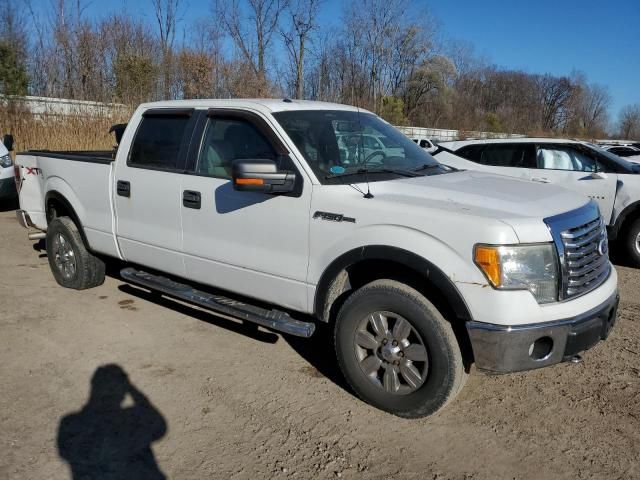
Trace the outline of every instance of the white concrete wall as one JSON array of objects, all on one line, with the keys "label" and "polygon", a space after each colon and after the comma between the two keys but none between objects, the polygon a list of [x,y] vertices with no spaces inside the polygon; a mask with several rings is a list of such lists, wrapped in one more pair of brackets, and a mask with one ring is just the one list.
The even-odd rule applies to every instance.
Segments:
[{"label": "white concrete wall", "polygon": [[476,139],[481,138],[521,138],[527,135],[515,134],[509,134],[490,132],[466,131],[438,129],[421,127],[401,126],[395,126],[398,129],[410,138],[427,138],[440,141],[453,141],[461,139],[461,135],[468,139],[472,138]]},{"label": "white concrete wall", "polygon": [[126,112],[129,108],[126,105],[113,103],[106,103],[65,99],[48,97],[23,96],[12,96],[0,95],[0,105],[5,107],[11,104],[17,108],[26,110],[36,116],[45,115],[74,116],[109,116],[120,111]]}]

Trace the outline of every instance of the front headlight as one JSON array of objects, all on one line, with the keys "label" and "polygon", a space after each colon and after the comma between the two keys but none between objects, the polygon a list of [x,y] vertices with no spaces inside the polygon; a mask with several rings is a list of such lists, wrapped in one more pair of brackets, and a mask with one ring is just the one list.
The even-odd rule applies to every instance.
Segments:
[{"label": "front headlight", "polygon": [[559,275],[557,257],[554,245],[550,243],[516,246],[504,246],[476,245],[474,253],[474,261],[483,272],[491,284],[498,289],[524,289],[529,290],[540,304],[554,302],[558,300]]},{"label": "front headlight", "polygon": [[11,158],[9,154],[5,155],[0,157],[0,167],[6,168],[11,167],[13,163]]}]

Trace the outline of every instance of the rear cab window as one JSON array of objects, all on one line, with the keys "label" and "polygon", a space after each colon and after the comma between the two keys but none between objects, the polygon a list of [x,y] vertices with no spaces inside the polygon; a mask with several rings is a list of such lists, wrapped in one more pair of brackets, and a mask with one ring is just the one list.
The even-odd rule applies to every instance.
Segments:
[{"label": "rear cab window", "polygon": [[126,165],[132,167],[173,171],[184,169],[184,162],[190,134],[193,128],[193,110],[187,109],[183,110],[160,109],[156,110],[149,110],[144,113],[133,140]]}]

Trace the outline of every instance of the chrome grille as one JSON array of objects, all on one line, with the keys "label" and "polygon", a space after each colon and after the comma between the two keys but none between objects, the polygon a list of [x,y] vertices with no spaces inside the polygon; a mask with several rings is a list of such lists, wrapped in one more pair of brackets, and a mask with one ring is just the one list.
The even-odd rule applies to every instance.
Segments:
[{"label": "chrome grille", "polygon": [[606,229],[601,217],[586,224],[566,230],[561,232],[565,259],[564,263],[565,271],[565,277],[563,297],[568,298],[584,294],[600,285],[609,275],[610,267],[608,252]]},{"label": "chrome grille", "polygon": [[582,295],[594,289],[603,283],[610,275],[611,267],[608,256],[608,248],[606,227],[601,217],[596,203],[592,201],[586,205],[576,210],[545,219],[553,237],[556,245],[562,270],[559,300],[565,300]]}]

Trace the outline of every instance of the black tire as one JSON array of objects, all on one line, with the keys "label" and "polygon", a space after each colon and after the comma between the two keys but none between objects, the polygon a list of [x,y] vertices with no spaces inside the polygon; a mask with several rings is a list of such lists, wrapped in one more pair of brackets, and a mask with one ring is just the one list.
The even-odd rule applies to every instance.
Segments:
[{"label": "black tire", "polygon": [[[335,343],[338,362],[347,381],[359,397],[371,405],[401,417],[412,418],[432,415],[441,409],[456,396],[463,386],[468,376],[464,368],[462,354],[451,325],[425,297],[413,288],[394,280],[377,280],[360,288],[347,299],[338,314],[335,327]],[[423,368],[422,385],[412,385],[399,372],[409,361],[409,354],[401,351],[396,354],[403,356],[396,361],[388,362],[389,352],[383,353],[383,348],[389,348],[387,339],[378,341],[379,333],[366,331],[379,342],[385,342],[386,347],[371,347],[371,351],[363,354],[365,350],[356,345],[356,334],[363,334],[363,324],[369,326],[369,319],[375,312],[387,312],[389,320],[384,320],[391,330],[391,322],[397,323],[397,317],[406,320],[413,329],[404,342],[408,352],[411,337],[415,343],[422,343],[426,350],[426,362],[412,362],[416,369]],[[376,350],[374,361],[383,363],[376,373],[365,374],[365,365],[367,357],[373,357]],[[395,382],[390,381],[391,389],[399,388],[394,394],[386,390],[386,380],[387,370],[396,364]]]},{"label": "black tire", "polygon": [[49,223],[46,238],[47,255],[52,273],[58,284],[64,287],[80,290],[100,286],[105,280],[105,263],[87,250],[76,224],[68,217],[56,217]]},{"label": "black tire", "polygon": [[640,217],[630,223],[628,227],[624,229],[623,243],[625,252],[627,255],[627,259],[630,265],[636,267],[640,267]]}]

